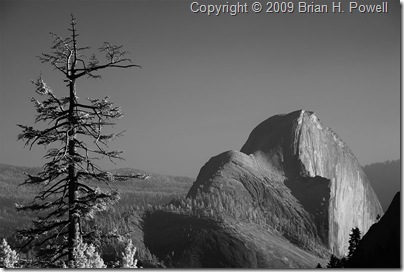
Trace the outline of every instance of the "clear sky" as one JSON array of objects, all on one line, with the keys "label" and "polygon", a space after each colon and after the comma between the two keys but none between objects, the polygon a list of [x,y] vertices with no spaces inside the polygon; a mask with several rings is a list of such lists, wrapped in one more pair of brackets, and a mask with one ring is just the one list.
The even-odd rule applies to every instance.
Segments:
[{"label": "clear sky", "polygon": [[[62,96],[67,94],[61,75],[46,64],[41,64],[35,56],[49,52],[52,42],[49,31],[67,37],[71,12],[76,17],[80,46],[92,46],[89,55],[105,41],[121,45],[130,52],[134,63],[141,65],[142,69],[109,70],[102,72],[103,80],[83,79],[77,83],[78,97],[104,98],[107,94],[115,104],[122,107],[125,117],[119,120],[116,131],[126,130],[125,136],[117,139],[111,147],[125,150],[125,160],[115,165],[108,163],[103,164],[106,168],[131,167],[166,174],[196,177],[201,167],[213,156],[231,149],[240,150],[252,129],[270,116],[302,109],[314,111],[324,124],[331,127],[350,147],[361,164],[400,158],[400,7],[398,1],[389,1],[389,12],[384,14],[300,14],[296,12],[289,14],[255,14],[250,10],[248,14],[211,16],[190,12],[190,1],[121,1],[82,0],[78,1],[0,0],[0,162],[25,166],[40,166],[45,150],[38,146],[29,151],[16,137],[20,131],[16,123],[33,125],[35,112],[29,97],[36,96],[31,80],[37,78],[40,73],[57,95]],[[381,3],[381,1],[363,0],[367,4]],[[222,4],[227,2],[216,0],[208,3]],[[252,0],[240,1],[251,5]],[[330,5],[332,1],[319,1]],[[200,0],[201,5],[209,2]]]}]

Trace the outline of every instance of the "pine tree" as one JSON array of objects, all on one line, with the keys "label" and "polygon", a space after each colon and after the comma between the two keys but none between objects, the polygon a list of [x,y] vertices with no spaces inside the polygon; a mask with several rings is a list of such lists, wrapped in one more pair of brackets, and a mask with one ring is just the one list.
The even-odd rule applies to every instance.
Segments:
[{"label": "pine tree", "polygon": [[361,235],[360,231],[358,227],[354,228],[351,231],[349,242],[348,253],[348,259],[350,259],[353,255],[357,248],[361,239]]},{"label": "pine tree", "polygon": [[100,256],[96,251],[95,247],[91,244],[89,245],[82,241],[81,237],[80,240],[76,248],[74,248],[74,253],[73,251],[74,258],[69,264],[70,269],[71,268],[106,268],[106,266],[104,262]]},{"label": "pine tree", "polygon": [[122,254],[122,261],[121,259],[122,268],[138,268],[137,264],[138,260],[135,257],[136,252],[136,248],[133,244],[131,239],[129,239],[126,246],[124,251]]},{"label": "pine tree", "polygon": [[3,239],[1,244],[0,245],[0,267],[9,268],[14,268],[16,263],[18,263],[19,258],[18,255],[15,250],[12,250],[5,239]]},{"label": "pine tree", "polygon": [[91,185],[92,181],[109,186],[115,179],[136,178],[145,178],[141,175],[117,175],[104,171],[93,162],[103,157],[113,161],[120,158],[122,151],[115,150],[110,151],[107,143],[123,133],[106,133],[104,129],[115,124],[114,120],[123,117],[120,108],[115,106],[107,98],[101,99],[87,98],[87,102],[81,101],[77,95],[77,80],[85,76],[92,78],[101,78],[96,72],[108,68],[120,68],[141,67],[130,63],[130,59],[126,58],[128,52],[121,51],[122,46],[118,46],[105,42],[98,50],[106,56],[102,64],[94,53],[88,60],[81,52],[91,47],[79,47],[75,18],[71,16],[70,38],[64,38],[52,33],[54,41],[51,54],[42,54],[39,58],[42,63],[48,63],[62,74],[67,85],[68,96],[58,97],[54,92],[45,82],[41,76],[33,83],[42,100],[32,98],[37,112],[36,122],[45,122],[47,127],[43,129],[36,129],[31,126],[21,125],[22,131],[18,136],[18,140],[23,140],[30,149],[36,144],[47,147],[47,152],[44,157],[48,162],[44,164],[40,173],[33,175],[26,173],[27,177],[23,185],[33,185],[39,187],[40,191],[29,205],[16,205],[19,211],[36,211],[38,216],[31,228],[19,230],[17,233],[25,240],[24,246],[34,246],[39,250],[37,255],[43,260],[53,263],[58,260],[67,260],[70,265],[77,262],[74,252],[78,249],[81,240],[85,235],[81,228],[81,221],[92,217],[95,212],[104,210],[119,198],[118,193],[110,187],[105,191]]},{"label": "pine tree", "polygon": [[340,259],[336,257],[336,256],[332,254],[330,258],[328,265],[327,263],[327,268],[341,268],[340,261]]}]

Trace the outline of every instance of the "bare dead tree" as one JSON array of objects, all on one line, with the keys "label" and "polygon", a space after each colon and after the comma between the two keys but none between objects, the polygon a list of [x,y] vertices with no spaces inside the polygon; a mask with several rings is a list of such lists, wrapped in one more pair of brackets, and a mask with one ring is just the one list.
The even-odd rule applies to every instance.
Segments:
[{"label": "bare dead tree", "polygon": [[25,145],[31,149],[34,144],[43,145],[48,148],[44,158],[48,160],[44,165],[40,173],[36,175],[27,174],[27,178],[22,185],[32,185],[39,186],[40,191],[29,205],[16,205],[18,211],[33,211],[37,213],[37,217],[31,228],[18,230],[17,233],[25,239],[24,246],[31,245],[37,248],[40,256],[51,262],[67,260],[70,267],[74,267],[75,259],[74,251],[83,235],[81,228],[81,221],[92,217],[95,212],[104,210],[119,198],[119,194],[110,187],[108,191],[103,191],[98,187],[90,186],[93,181],[103,182],[108,185],[116,179],[135,178],[146,178],[141,175],[120,176],[104,171],[93,162],[101,157],[108,158],[113,161],[121,158],[122,151],[116,150],[110,151],[107,143],[123,133],[104,133],[104,128],[115,124],[114,121],[122,116],[120,108],[113,105],[107,98],[101,99],[87,98],[87,102],[81,102],[77,95],[76,84],[77,80],[85,76],[92,78],[100,78],[96,72],[108,68],[122,68],[141,67],[132,63],[127,56],[128,52],[122,50],[122,46],[112,45],[106,42],[99,48],[100,52],[105,54],[105,60],[102,64],[94,53],[87,61],[82,52],[90,47],[78,47],[78,37],[75,19],[72,14],[69,30],[70,38],[64,38],[52,33],[54,40],[51,54],[42,54],[39,58],[42,63],[48,63],[63,75],[68,89],[68,95],[63,97],[57,97],[43,79],[41,74],[37,80],[32,82],[35,86],[38,94],[44,98],[40,101],[34,98],[30,99],[35,105],[37,114],[35,122],[46,122],[48,128],[42,129],[36,129],[30,126],[20,125],[22,132],[18,135],[18,139],[25,141]]}]

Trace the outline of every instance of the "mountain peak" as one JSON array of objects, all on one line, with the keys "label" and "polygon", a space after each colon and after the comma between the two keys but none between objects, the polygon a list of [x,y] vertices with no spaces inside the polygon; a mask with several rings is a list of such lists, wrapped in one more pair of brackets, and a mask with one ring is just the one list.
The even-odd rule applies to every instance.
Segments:
[{"label": "mountain peak", "polygon": [[[236,153],[228,153],[228,161],[218,160],[225,155],[220,155],[211,159],[202,169],[190,191],[191,195],[196,195],[199,186],[203,186],[206,193],[210,186],[219,188],[224,184],[233,184],[228,186],[233,195],[239,195],[244,197],[247,193],[235,192],[244,186],[255,203],[273,203],[267,207],[262,208],[270,214],[273,210],[277,211],[291,209],[286,217],[292,214],[300,214],[304,217],[298,218],[287,218],[296,222],[300,220],[307,235],[314,237],[313,241],[321,241],[332,253],[341,256],[346,254],[349,235],[352,228],[358,227],[364,234],[376,220],[377,216],[383,214],[382,208],[371,186],[358,161],[345,143],[311,111],[299,110],[290,113],[272,116],[264,121],[254,128],[237,156],[232,156]],[[274,200],[281,190],[288,198],[287,202]],[[276,206],[288,205],[288,209]],[[287,231],[292,229],[285,225]],[[283,216],[277,213],[276,217]]]}]

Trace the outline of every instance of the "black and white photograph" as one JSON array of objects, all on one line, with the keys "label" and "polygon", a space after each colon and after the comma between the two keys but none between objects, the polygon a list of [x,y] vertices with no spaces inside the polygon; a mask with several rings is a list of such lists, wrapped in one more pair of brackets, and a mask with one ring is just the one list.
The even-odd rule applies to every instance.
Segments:
[{"label": "black and white photograph", "polygon": [[23,269],[94,268],[98,270],[128,268],[208,269],[235,268],[253,269],[402,268],[401,197],[402,6],[398,0],[285,0],[0,0],[0,269]]}]

